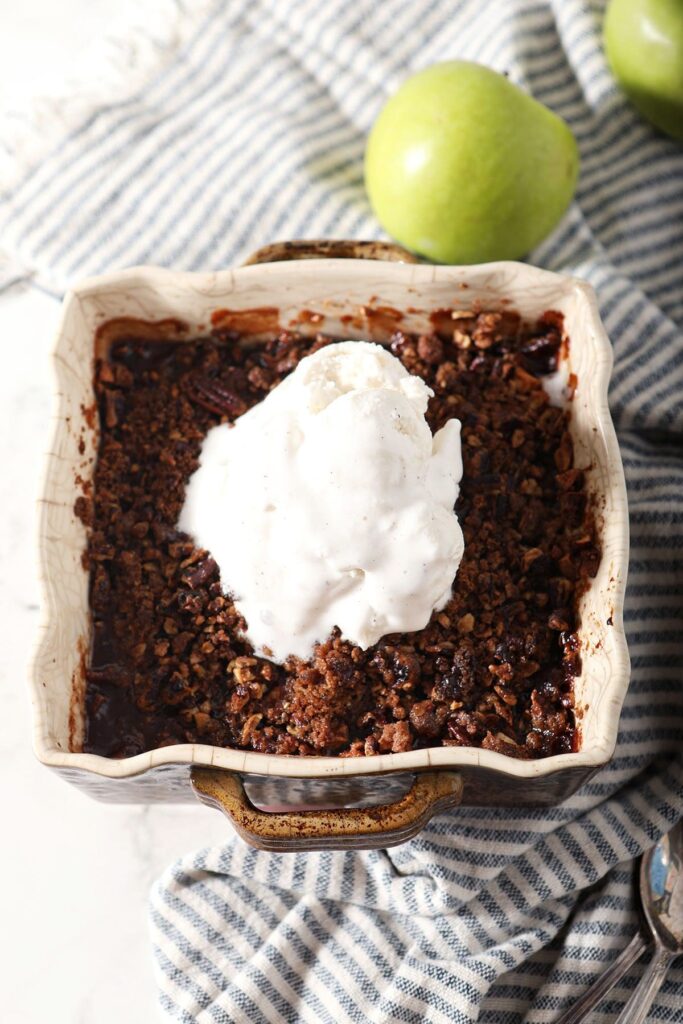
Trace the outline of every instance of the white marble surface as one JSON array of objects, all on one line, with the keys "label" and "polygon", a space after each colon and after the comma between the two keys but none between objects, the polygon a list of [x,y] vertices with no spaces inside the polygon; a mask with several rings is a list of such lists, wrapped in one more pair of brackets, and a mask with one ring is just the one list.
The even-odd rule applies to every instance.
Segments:
[{"label": "white marble surface", "polygon": [[[39,765],[32,755],[26,676],[38,619],[39,594],[35,561],[35,506],[44,454],[49,443],[51,370],[49,359],[59,303],[34,289],[21,286],[0,294],[0,328],[4,357],[0,383],[0,438],[2,466],[0,481],[0,619],[3,628],[0,661],[0,796],[4,837],[0,853],[0,1021],[4,1024],[147,1024],[158,1019],[146,920],[146,898],[151,883],[171,860],[193,848],[222,840],[229,827],[220,815],[200,806],[111,806],[95,803]],[[0,0],[0,104],[44,93],[69,70],[74,54],[107,25],[119,6],[110,0],[22,0],[22,4]]]}]

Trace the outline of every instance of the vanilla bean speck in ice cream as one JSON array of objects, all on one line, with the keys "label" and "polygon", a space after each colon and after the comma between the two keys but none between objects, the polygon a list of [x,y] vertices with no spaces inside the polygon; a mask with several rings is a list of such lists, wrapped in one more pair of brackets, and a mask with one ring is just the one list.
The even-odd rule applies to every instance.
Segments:
[{"label": "vanilla bean speck in ice cream", "polygon": [[365,649],[387,634],[420,630],[447,601],[463,552],[463,535],[454,510],[462,471],[459,420],[451,419],[433,437],[424,415],[432,392],[421,378],[411,375],[393,355],[379,345],[358,341],[344,341],[323,347],[304,359],[265,399],[234,422],[212,428],[203,442],[199,467],[189,481],[179,526],[211,553],[221,570],[221,582],[247,623],[247,637],[257,652],[282,663],[290,654],[307,660],[336,625],[343,637]]}]

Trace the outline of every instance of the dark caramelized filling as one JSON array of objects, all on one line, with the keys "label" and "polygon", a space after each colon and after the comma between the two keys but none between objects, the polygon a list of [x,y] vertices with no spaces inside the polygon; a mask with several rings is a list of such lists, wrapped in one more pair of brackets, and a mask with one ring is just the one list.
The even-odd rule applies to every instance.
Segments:
[{"label": "dark caramelized filling", "polygon": [[196,742],[281,754],[358,756],[438,745],[476,746],[527,759],[574,750],[573,680],[579,669],[576,614],[577,598],[596,572],[600,556],[582,471],[575,467],[566,411],[550,406],[539,377],[555,369],[561,341],[561,317],[550,313],[529,329],[512,312],[442,316],[437,333],[419,337],[396,333],[388,344],[409,371],[424,378],[435,393],[427,415],[433,432],[454,416],[462,421],[464,473],[457,507],[466,549],[448,605],[420,632],[387,636],[365,652],[333,633],[308,663],[292,659],[282,667],[256,656],[242,635],[244,623],[221,587],[218,565],[176,528],[188,479],[196,468],[202,440],[212,425],[236,418],[262,399],[306,355],[335,339],[282,333],[260,347],[244,348],[225,330],[183,344],[132,338],[117,342],[95,372],[102,434],[92,497],[78,498],[77,513],[88,523],[92,646],[87,673],[85,750],[109,756],[127,756],[162,745]]}]

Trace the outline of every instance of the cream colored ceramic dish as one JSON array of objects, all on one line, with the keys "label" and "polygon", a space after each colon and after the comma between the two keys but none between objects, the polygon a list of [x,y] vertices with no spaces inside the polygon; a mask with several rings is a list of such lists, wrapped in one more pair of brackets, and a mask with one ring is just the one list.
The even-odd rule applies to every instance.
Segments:
[{"label": "cream colored ceramic dish", "polygon": [[[470,267],[432,266],[364,259],[325,258],[298,262],[265,263],[207,274],[180,273],[154,268],[135,268],[85,281],[66,296],[55,353],[58,388],[57,426],[47,469],[40,529],[45,614],[31,682],[38,759],[100,799],[118,801],[187,800],[199,796],[228,810],[240,831],[252,842],[270,849],[386,845],[413,835],[436,810],[462,800],[475,804],[550,804],[566,798],[612,757],[620,713],[629,678],[629,662],[621,619],[628,558],[628,521],[623,469],[606,398],[613,355],[590,287],[583,282],[512,262]],[[444,307],[470,307],[477,302],[485,309],[514,308],[531,320],[547,309],[562,311],[571,341],[567,360],[579,383],[573,402],[572,428],[577,464],[587,467],[587,481],[598,510],[602,548],[601,568],[580,606],[582,671],[575,688],[582,737],[579,752],[523,762],[483,749],[444,747],[357,759],[284,757],[198,745],[170,746],[118,761],[80,752],[83,732],[84,658],[89,636],[87,574],[80,561],[86,540],[84,527],[74,514],[74,501],[92,475],[98,427],[93,417],[93,357],[95,332],[103,323],[127,316],[149,321],[179,319],[188,325],[178,342],[206,328],[215,309],[226,309],[245,330],[296,323],[301,330],[323,330],[346,337],[377,337],[386,327],[386,309],[403,311],[402,327],[427,330],[429,313]],[[288,808],[290,813],[266,813],[257,807]],[[301,311],[320,314],[311,322]]]}]

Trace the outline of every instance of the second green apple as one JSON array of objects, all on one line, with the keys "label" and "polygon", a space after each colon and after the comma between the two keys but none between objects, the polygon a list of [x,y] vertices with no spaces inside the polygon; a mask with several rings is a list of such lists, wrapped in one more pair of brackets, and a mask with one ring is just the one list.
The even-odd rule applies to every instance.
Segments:
[{"label": "second green apple", "polygon": [[606,54],[616,78],[637,109],[657,127],[679,141],[683,141],[683,0],[611,0],[605,16],[604,31]]},{"label": "second green apple", "polygon": [[580,162],[574,136],[563,120],[499,74],[484,66],[464,61],[451,61],[432,66],[408,79],[384,107],[372,129],[366,149],[365,170],[366,186],[373,209],[385,230],[405,246],[434,261],[446,263],[471,263],[520,258],[547,236],[561,218],[574,194]]}]

